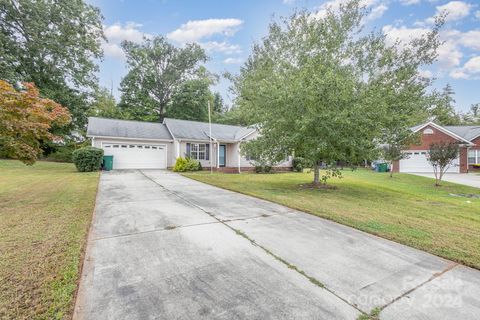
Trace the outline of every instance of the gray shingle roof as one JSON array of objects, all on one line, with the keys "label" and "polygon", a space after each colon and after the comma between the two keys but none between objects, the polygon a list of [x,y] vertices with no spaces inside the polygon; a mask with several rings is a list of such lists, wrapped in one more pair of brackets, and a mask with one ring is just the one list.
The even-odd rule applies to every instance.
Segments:
[{"label": "gray shingle roof", "polygon": [[446,129],[456,134],[469,141],[473,140],[474,139],[479,136],[480,136],[480,126],[445,126]]},{"label": "gray shingle roof", "polygon": [[[441,126],[444,128],[449,131],[466,140],[471,142],[471,141],[480,136],[480,126]],[[428,123],[424,123],[410,128],[413,132],[421,128],[427,124]]]},{"label": "gray shingle roof", "polygon": [[87,136],[117,137],[124,138],[149,139],[171,140],[172,138],[164,123],[159,123],[147,122],[124,120],[110,119],[93,117],[89,117],[88,120]]},{"label": "gray shingle roof", "polygon": [[[177,139],[184,139],[205,140],[209,140],[209,124],[206,122],[202,122],[165,118],[164,122],[172,134]],[[218,124],[212,123],[212,137],[217,140],[229,141],[233,141],[241,139],[246,135],[255,131],[255,128]]]}]

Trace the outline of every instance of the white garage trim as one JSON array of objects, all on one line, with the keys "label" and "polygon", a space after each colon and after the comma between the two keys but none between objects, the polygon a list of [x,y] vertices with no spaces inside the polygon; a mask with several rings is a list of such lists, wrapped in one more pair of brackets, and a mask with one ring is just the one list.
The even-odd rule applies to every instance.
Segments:
[{"label": "white garage trim", "polygon": [[[433,167],[430,163],[427,158],[428,150],[407,150],[403,153],[409,154],[409,157],[399,161],[399,172],[414,173],[433,173]],[[459,154],[449,167],[446,172],[453,173],[460,173],[460,155]]]},{"label": "white garage trim", "polygon": [[[112,149],[134,149],[132,148],[139,149],[150,149],[148,150],[159,149],[164,150],[164,165],[157,168],[162,169],[166,169],[168,166],[168,145],[161,143],[145,143],[143,139],[140,143],[140,141],[136,140],[131,140],[127,141],[109,141],[101,142],[101,147],[104,151]],[[115,167],[115,154],[114,156],[114,165],[113,169],[137,169],[135,168],[121,168]],[[141,148],[138,147],[141,146]]]}]

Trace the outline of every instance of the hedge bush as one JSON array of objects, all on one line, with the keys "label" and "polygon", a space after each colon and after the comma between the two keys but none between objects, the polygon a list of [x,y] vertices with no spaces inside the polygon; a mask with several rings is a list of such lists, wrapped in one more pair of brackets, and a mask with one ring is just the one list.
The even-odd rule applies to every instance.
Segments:
[{"label": "hedge bush", "polygon": [[258,165],[256,166],[255,167],[255,172],[258,173],[272,173],[272,167],[268,165]]},{"label": "hedge bush", "polygon": [[186,158],[180,157],[176,159],[176,162],[173,168],[174,173],[175,172],[179,172],[196,171],[202,170],[202,166],[201,166],[200,162],[190,158]]},{"label": "hedge bush", "polygon": [[102,149],[92,147],[85,147],[74,151],[72,154],[72,159],[78,171],[83,172],[88,172],[100,170],[104,153]]},{"label": "hedge bush", "polygon": [[292,162],[293,170],[297,172],[303,172],[305,166],[304,162],[305,162],[303,158],[299,157],[295,157]]},{"label": "hedge bush", "polygon": [[57,150],[45,157],[45,160],[49,161],[60,162],[66,162],[70,163],[74,161],[72,161],[72,156],[75,149],[72,147],[68,146],[61,146],[63,147],[58,147]]}]

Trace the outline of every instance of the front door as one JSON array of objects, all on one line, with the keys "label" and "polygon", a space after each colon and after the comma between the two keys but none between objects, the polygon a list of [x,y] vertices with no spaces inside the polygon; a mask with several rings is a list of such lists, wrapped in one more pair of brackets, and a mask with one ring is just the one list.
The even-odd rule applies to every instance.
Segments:
[{"label": "front door", "polygon": [[225,167],[226,163],[226,145],[220,145],[219,148],[219,166],[221,167]]}]

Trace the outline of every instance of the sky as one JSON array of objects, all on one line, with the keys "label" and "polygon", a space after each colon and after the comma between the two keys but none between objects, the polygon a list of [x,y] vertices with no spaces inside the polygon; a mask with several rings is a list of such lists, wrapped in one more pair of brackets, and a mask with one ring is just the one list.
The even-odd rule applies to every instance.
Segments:
[{"label": "sky", "polygon": [[[256,0],[128,0],[89,0],[88,2],[100,8],[104,18],[104,31],[108,41],[103,43],[104,57],[100,64],[99,80],[102,86],[111,89],[117,99],[121,96],[118,90],[121,79],[127,72],[125,58],[120,45],[121,41],[126,40],[141,42],[144,36],[149,37],[156,35],[163,35],[172,43],[180,47],[186,43],[196,42],[206,50],[209,60],[206,65],[209,70],[220,75],[226,71],[236,74],[250,53],[253,43],[261,40],[267,34],[269,22],[288,16],[298,9],[306,9],[312,12],[321,12],[328,6],[335,8],[344,0]],[[446,22],[440,34],[443,44],[438,51],[438,62],[421,70],[422,74],[434,79],[434,87],[439,89],[450,83],[455,91],[456,109],[462,112],[467,112],[471,104],[480,102],[480,0],[451,1],[445,0],[360,0],[369,10],[365,29],[385,32],[388,41],[399,40],[403,42],[427,32],[432,25],[435,16],[442,12],[447,12]],[[228,89],[230,83],[225,79],[221,79],[212,90],[220,92],[228,104],[233,98]]]}]

